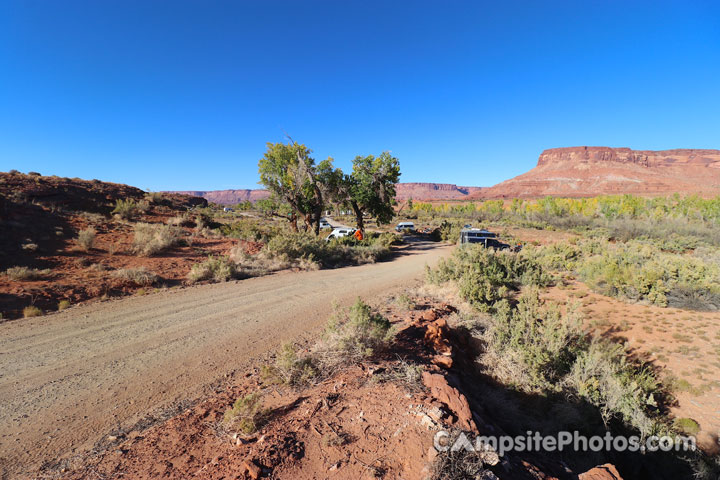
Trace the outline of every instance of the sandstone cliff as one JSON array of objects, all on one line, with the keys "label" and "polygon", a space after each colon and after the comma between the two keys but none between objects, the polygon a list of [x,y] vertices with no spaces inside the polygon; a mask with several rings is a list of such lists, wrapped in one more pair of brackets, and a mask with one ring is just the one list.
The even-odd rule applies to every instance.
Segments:
[{"label": "sandstone cliff", "polygon": [[536,167],[526,173],[471,195],[472,198],[502,198],[556,196],[592,196],[604,194],[644,194],[697,193],[703,195],[720,194],[720,150],[678,149],[660,151],[634,150],[627,148],[593,147],[571,147],[545,150],[540,156]]}]

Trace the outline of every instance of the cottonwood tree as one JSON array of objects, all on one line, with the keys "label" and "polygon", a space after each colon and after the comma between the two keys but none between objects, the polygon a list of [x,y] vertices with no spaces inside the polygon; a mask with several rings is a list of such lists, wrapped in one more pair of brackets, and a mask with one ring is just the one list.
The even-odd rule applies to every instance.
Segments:
[{"label": "cottonwood tree", "polygon": [[396,192],[395,185],[398,181],[400,176],[399,160],[384,151],[380,156],[376,157],[372,155],[364,156],[357,156],[353,161],[353,172],[349,175],[342,175],[335,188],[337,198],[341,204],[348,206],[352,209],[356,217],[357,229],[364,231],[363,212],[375,217],[378,225],[389,223],[394,216],[394,207]]},{"label": "cottonwood tree", "polygon": [[290,207],[291,212],[288,218],[294,231],[298,232],[298,218],[305,223],[305,228],[314,230],[318,235],[320,220],[325,203],[324,196],[326,189],[324,184],[325,180],[333,171],[332,159],[330,158],[315,166],[315,160],[309,155],[313,152],[305,146],[297,143],[290,138],[290,143],[267,143],[267,150],[259,163],[260,182],[276,197],[287,203]]}]

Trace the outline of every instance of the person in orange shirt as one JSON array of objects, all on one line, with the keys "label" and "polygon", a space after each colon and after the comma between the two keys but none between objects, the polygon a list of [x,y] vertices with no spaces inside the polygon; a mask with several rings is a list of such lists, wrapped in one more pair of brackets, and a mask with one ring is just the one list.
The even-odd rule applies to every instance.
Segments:
[{"label": "person in orange shirt", "polygon": [[364,237],[362,231],[358,229],[359,230],[356,230],[354,234],[355,238],[359,241],[362,241]]}]

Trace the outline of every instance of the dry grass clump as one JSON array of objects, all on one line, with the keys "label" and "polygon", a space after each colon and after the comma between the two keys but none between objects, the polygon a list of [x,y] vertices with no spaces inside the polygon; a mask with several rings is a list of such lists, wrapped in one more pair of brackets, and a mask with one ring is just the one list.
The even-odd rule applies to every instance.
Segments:
[{"label": "dry grass clump", "polygon": [[65,299],[62,300],[58,302],[58,311],[61,311],[66,309],[70,307],[71,303],[69,300]]},{"label": "dry grass clump", "polygon": [[115,214],[125,220],[131,220],[139,215],[148,211],[150,207],[149,202],[144,200],[139,202],[133,199],[117,199],[115,205],[115,206],[111,213]]},{"label": "dry grass clump", "polygon": [[88,227],[87,229],[84,229],[79,232],[78,237],[76,241],[78,245],[82,250],[87,251],[93,248],[96,238],[97,231],[92,227]]},{"label": "dry grass clump", "polygon": [[172,226],[181,227],[191,227],[195,224],[193,220],[185,213],[168,219],[167,224]]},{"label": "dry grass clump", "polygon": [[41,280],[48,276],[51,272],[51,269],[36,269],[23,266],[15,266],[7,269],[4,273],[13,281],[28,281]]},{"label": "dry grass clump", "polygon": [[155,255],[172,247],[180,243],[181,239],[180,235],[181,233],[179,229],[170,225],[158,224],[139,223],[134,227],[133,249],[138,255],[145,256],[150,256]]},{"label": "dry grass clump", "polygon": [[260,393],[257,392],[240,397],[234,402],[232,407],[227,409],[224,415],[223,420],[226,425],[232,428],[238,428],[242,433],[251,434],[257,431],[267,419],[268,411],[262,408],[262,398]]},{"label": "dry grass clump", "polygon": [[[347,312],[337,309],[328,322],[322,340],[317,343],[309,354],[299,355],[293,345],[287,344],[278,352],[275,363],[271,366],[263,366],[262,373],[267,379],[298,387],[306,386],[334,372],[339,365],[366,359],[387,348],[391,338],[390,321],[373,311],[371,307],[358,298],[354,305]],[[413,371],[406,372],[409,380],[418,372]]]},{"label": "dry grass clump", "polygon": [[132,268],[120,269],[113,272],[112,276],[117,279],[123,280],[125,282],[139,286],[144,286],[144,287],[152,285],[159,280],[159,276],[149,271],[144,267],[137,268]]},{"label": "dry grass clump", "polygon": [[236,277],[238,274],[235,263],[228,258],[223,256],[217,257],[209,256],[207,260],[201,263],[194,264],[187,276],[189,282],[193,283],[210,280],[216,282],[224,282]]},{"label": "dry grass clump", "polygon": [[43,315],[43,311],[37,307],[33,306],[28,306],[23,309],[23,317],[26,318],[41,316]]},{"label": "dry grass clump", "polygon": [[299,387],[312,384],[321,375],[320,368],[316,359],[311,356],[298,356],[294,344],[286,343],[278,353],[274,365],[270,366],[264,365],[262,368],[262,375],[267,379],[292,386]]},{"label": "dry grass clump", "polygon": [[387,348],[391,336],[389,320],[373,310],[370,306],[358,298],[348,311],[336,309],[326,327],[322,340],[315,350],[316,354],[321,357],[324,364],[337,364],[367,359],[376,353]]}]

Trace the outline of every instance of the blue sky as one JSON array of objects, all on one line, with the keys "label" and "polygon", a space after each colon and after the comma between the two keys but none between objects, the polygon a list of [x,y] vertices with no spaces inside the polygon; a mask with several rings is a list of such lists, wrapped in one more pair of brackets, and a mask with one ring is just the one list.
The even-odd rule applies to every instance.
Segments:
[{"label": "blue sky", "polygon": [[257,162],[269,141],[283,141],[285,131],[314,150],[317,160],[332,156],[345,169],[355,155],[391,151],[401,160],[402,181],[426,181],[488,186],[529,170],[544,148],[583,145],[626,146],[639,149],[720,148],[720,8],[718,2],[546,1],[461,2],[317,1],[4,0],[0,5],[0,172],[13,169],[126,183],[150,190],[256,188]]}]

